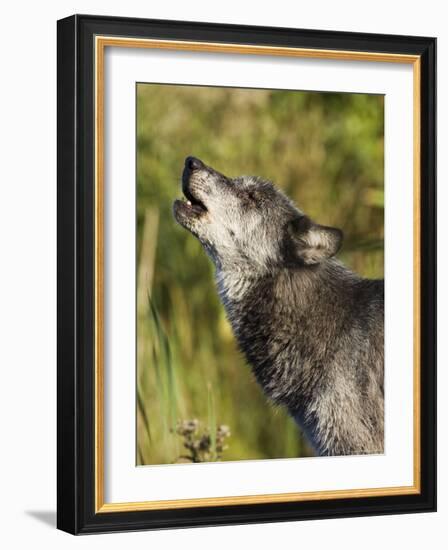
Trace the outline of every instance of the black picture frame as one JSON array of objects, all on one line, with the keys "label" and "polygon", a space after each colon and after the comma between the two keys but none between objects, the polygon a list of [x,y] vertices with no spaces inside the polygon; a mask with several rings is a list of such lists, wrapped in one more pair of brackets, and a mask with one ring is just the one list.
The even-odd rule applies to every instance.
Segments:
[{"label": "black picture frame", "polygon": [[[75,15],[58,21],[58,87],[57,91],[58,139],[58,268],[58,355],[57,412],[58,458],[57,525],[59,529],[75,534],[134,530],[283,521],[435,511],[436,505],[436,145],[436,42],[434,38],[201,23]],[[420,493],[414,494],[321,500],[150,510],[120,511],[97,513],[95,509],[95,380],[94,376],[95,246],[95,222],[94,63],[93,46],[96,35],[235,44],[396,54],[419,56],[421,76],[420,99],[420,145],[421,289],[420,333],[421,337],[420,421],[421,429],[420,448],[421,466]]]}]

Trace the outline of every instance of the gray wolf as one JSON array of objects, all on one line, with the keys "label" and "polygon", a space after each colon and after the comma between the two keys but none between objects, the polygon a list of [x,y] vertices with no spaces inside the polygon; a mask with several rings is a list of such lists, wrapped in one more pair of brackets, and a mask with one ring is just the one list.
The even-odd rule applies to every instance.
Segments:
[{"label": "gray wolf", "polygon": [[175,200],[173,207],[175,220],[197,237],[215,265],[218,292],[239,345],[266,395],[276,404],[285,407],[305,433],[318,455],[340,455],[384,453],[384,281],[361,278],[335,258],[344,237],[341,230],[315,223],[270,182],[256,177],[227,177],[193,157],[187,157],[181,182],[185,200]]}]

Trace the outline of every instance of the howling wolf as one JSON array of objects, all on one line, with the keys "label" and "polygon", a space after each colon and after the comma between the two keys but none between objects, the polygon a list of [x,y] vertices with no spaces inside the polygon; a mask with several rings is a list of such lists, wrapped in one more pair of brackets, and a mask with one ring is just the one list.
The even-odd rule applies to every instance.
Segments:
[{"label": "howling wolf", "polygon": [[194,157],[187,157],[181,182],[185,200],[175,200],[173,208],[176,221],[198,238],[215,265],[218,291],[237,340],[265,394],[277,404],[284,406],[300,426],[319,455],[338,455],[384,453],[384,281],[364,279],[353,273],[334,258],[342,243],[342,230],[315,223],[270,182],[256,177],[228,178]]}]

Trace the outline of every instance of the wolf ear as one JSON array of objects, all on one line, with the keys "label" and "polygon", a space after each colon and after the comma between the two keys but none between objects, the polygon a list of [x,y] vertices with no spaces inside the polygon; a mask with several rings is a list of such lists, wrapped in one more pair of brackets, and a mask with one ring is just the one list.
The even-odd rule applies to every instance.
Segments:
[{"label": "wolf ear", "polygon": [[301,216],[294,219],[287,224],[287,242],[286,253],[289,260],[298,261],[305,265],[314,265],[319,263],[324,260],[333,256],[338,252],[342,244],[343,234],[341,230],[336,228],[319,225],[314,223],[306,216]]}]

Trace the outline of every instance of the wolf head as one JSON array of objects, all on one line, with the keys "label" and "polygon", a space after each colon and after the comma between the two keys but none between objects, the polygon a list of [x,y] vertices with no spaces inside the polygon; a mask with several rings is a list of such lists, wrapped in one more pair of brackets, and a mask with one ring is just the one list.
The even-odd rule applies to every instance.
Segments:
[{"label": "wolf head", "polygon": [[182,189],[186,200],[175,200],[173,208],[176,221],[198,238],[210,256],[218,267],[247,266],[254,270],[264,271],[287,266],[303,267],[316,265],[326,261],[337,253],[342,241],[342,232],[338,229],[319,225],[313,222],[305,215],[279,190],[270,182],[257,177],[245,176],[230,178],[222,174],[193,157],[187,157],[182,176]]}]

